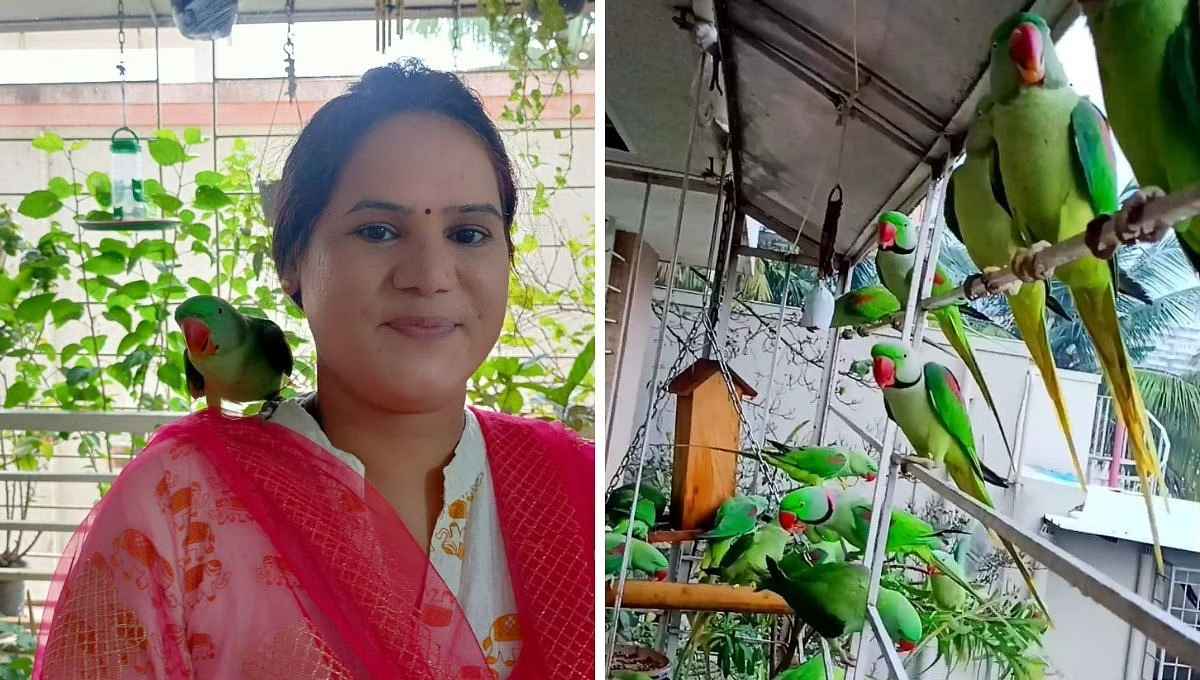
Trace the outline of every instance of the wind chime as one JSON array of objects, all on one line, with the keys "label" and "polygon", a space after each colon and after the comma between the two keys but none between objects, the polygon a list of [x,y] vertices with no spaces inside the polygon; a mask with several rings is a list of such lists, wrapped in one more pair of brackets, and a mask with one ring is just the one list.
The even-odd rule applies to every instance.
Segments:
[{"label": "wind chime", "polygon": [[404,28],[403,23],[405,7],[405,0],[375,0],[376,44],[376,50],[385,53],[392,43],[393,35],[397,35],[402,40],[404,36]]},{"label": "wind chime", "polygon": [[124,30],[125,18],[124,0],[117,0],[119,59],[116,66],[120,79],[122,126],[113,132],[110,139],[111,169],[111,219],[77,220],[83,229],[102,231],[130,231],[163,230],[181,223],[176,219],[150,217],[150,208],[144,189],[141,156],[141,141],[138,136],[128,125],[125,52],[126,35]]}]

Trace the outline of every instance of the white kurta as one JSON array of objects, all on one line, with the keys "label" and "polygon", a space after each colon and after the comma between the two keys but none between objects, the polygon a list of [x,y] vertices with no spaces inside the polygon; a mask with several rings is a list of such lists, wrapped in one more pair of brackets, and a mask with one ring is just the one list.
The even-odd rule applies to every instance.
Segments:
[{"label": "white kurta", "polygon": [[[444,469],[444,504],[437,521],[428,551],[431,562],[460,603],[484,652],[488,666],[497,678],[504,679],[510,676],[521,647],[521,637],[516,616],[517,609],[507,563],[484,440],[477,418],[468,408],[463,433],[451,459]],[[305,436],[329,451],[364,478],[365,466],[356,456],[333,446],[316,421],[296,398],[281,402],[266,418]]]}]

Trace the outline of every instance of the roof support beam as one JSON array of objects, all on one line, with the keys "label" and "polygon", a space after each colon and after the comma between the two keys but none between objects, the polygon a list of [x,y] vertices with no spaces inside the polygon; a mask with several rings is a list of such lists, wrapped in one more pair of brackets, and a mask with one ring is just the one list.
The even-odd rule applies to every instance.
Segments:
[{"label": "roof support beam", "polygon": [[[668,188],[681,189],[683,174],[675,171],[628,164],[617,163],[610,161],[605,163],[605,178],[632,182],[641,185],[649,184]],[[718,194],[718,178],[701,175],[694,175],[689,178],[688,191],[713,195]]]}]

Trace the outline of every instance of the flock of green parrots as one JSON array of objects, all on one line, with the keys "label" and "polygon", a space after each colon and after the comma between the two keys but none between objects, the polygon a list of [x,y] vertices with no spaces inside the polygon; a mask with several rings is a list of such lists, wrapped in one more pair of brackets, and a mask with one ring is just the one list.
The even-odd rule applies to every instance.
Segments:
[{"label": "flock of green parrots", "polygon": [[[1091,340],[1131,442],[1161,566],[1161,555],[1149,492],[1150,481],[1163,475],[1150,443],[1146,412],[1120,331],[1114,298],[1120,278],[1114,264],[1089,255],[1051,271],[1040,270],[1032,254],[1081,233],[1095,218],[1117,214],[1118,236],[1127,243],[1142,235],[1135,226],[1147,201],[1163,191],[1176,192],[1200,184],[1200,0],[1080,0],[1093,36],[1109,118],[1071,88],[1044,18],[1030,13],[1015,14],[995,29],[990,55],[990,93],[980,103],[965,140],[965,161],[951,175],[944,210],[947,222],[983,272],[1011,265],[1024,282],[1003,291],[1052,401],[1081,485],[1087,487],[1058,380],[1047,333],[1048,277],[1054,275],[1067,286]],[[700,537],[709,542],[701,567],[706,579],[770,590],[782,595],[802,621],[829,639],[863,628],[868,574],[846,547],[862,552],[870,519],[870,503],[825,483],[843,477],[874,478],[875,463],[863,455],[823,447],[767,452],[764,459],[803,485],[785,496],[772,517],[763,498],[736,496],[722,505],[713,528]],[[906,347],[884,341],[871,348],[874,379],[883,392],[886,409],[923,461],[944,467],[960,490],[991,507],[987,483],[1004,486],[1006,481],[981,463],[958,381],[946,366],[917,360]],[[912,284],[917,234],[905,215],[889,211],[878,220],[878,272],[881,285],[850,292],[836,302],[833,326],[872,325],[898,314]],[[914,558],[927,566],[930,587],[939,606],[955,610],[977,596],[963,575],[960,552],[951,556],[941,534],[915,516],[895,510],[886,549],[889,558]],[[667,577],[667,559],[643,539],[667,505],[662,493],[643,485],[642,497],[652,499],[636,521],[630,567],[660,579]],[[882,590],[878,609],[894,641],[906,650],[922,638],[920,619],[900,593]],[[999,424],[992,396],[968,341],[959,307],[947,307],[933,313],[939,326],[972,375]],[[1122,208],[1118,198],[1114,134],[1142,187]],[[1174,226],[1182,248],[1200,272],[1200,218]],[[626,533],[610,530],[606,538],[605,573],[614,575],[621,565]],[[820,656],[779,676],[787,680],[825,679]],[[633,487],[623,487],[609,498],[610,518],[629,518]],[[1010,542],[999,540],[1015,561],[1043,613],[1050,619],[1024,563]],[[934,275],[934,294],[950,290],[954,285],[939,266]]]}]

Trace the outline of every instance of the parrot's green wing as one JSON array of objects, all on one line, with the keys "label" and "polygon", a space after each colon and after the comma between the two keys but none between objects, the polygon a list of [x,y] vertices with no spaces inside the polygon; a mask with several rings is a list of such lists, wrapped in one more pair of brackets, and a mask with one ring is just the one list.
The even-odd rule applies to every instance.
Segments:
[{"label": "parrot's green wing", "polygon": [[1168,41],[1164,63],[1164,76],[1175,107],[1182,112],[1190,125],[1194,135],[1200,135],[1200,2],[1189,0],[1183,20],[1179,26]]},{"label": "parrot's green wing", "polygon": [[190,396],[193,398],[199,398],[205,394],[205,383],[203,375],[198,371],[192,363],[186,351],[184,351],[183,356],[185,367],[185,374]]},{"label": "parrot's green wing", "polygon": [[1119,207],[1115,150],[1112,145],[1112,134],[1108,123],[1099,109],[1086,98],[1081,98],[1071,113],[1071,131],[1076,168],[1086,188],[1093,211],[1098,215],[1113,214]]},{"label": "parrot's green wing", "polygon": [[293,356],[285,335],[279,326],[269,320],[253,317],[247,317],[252,331],[256,333],[261,340],[266,361],[272,369],[286,375],[290,375],[293,370]]},{"label": "parrot's green wing", "polygon": [[970,419],[963,403],[960,385],[950,369],[930,361],[924,365],[924,374],[926,390],[930,405],[940,424],[947,430],[963,451],[980,477],[984,475],[975,452],[974,439]]},{"label": "parrot's green wing", "polygon": [[741,536],[728,548],[719,564],[715,570],[723,570],[729,567],[735,562],[748,550],[754,545],[755,532],[751,532]]}]

